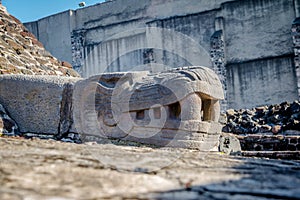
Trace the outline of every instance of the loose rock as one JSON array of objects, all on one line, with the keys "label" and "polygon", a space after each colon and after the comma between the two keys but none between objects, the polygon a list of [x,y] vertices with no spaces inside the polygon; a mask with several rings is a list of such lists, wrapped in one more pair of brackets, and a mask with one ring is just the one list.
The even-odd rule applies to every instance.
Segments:
[{"label": "loose rock", "polygon": [[247,109],[235,110],[231,109],[226,111],[227,119],[227,124],[223,128],[223,132],[228,132],[237,134],[241,135],[246,134],[267,133],[271,133],[276,134],[289,130],[300,130],[300,105],[299,101],[295,101],[291,103],[285,102],[278,104],[267,106],[259,107],[251,109]]},{"label": "loose rock", "polygon": [[228,155],[237,155],[241,153],[241,146],[239,141],[233,134],[227,133],[222,133],[220,137],[219,143],[220,141],[219,147],[219,151],[224,153]]}]

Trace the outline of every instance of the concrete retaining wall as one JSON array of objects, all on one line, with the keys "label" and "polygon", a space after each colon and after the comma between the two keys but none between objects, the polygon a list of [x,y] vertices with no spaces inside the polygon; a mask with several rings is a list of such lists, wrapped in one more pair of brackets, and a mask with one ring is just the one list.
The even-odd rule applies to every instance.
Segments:
[{"label": "concrete retaining wall", "polygon": [[33,33],[38,39],[38,40],[42,42],[46,49],[50,52],[57,58],[60,60],[69,62],[70,63],[72,62],[71,41],[71,33],[74,28],[74,22],[75,18],[73,17],[74,11],[70,10],[64,12],[41,19],[35,22],[27,23],[25,25],[29,31]]},{"label": "concrete retaining wall", "polygon": [[296,78],[293,61],[293,55],[289,56],[263,59],[247,62],[234,64],[230,64],[227,66],[228,92],[229,107],[236,109],[246,107],[250,108],[254,105],[258,106],[263,105],[267,105],[280,103],[284,100],[291,102],[298,98],[296,91],[297,91]]},{"label": "concrete retaining wall", "polygon": [[293,53],[293,47],[291,33],[291,28],[293,20],[295,19],[294,4],[293,0],[248,0],[246,1],[236,1],[223,4],[221,14],[225,22],[225,28],[224,35],[226,39],[226,59],[228,63],[234,63],[264,58],[280,56]]}]

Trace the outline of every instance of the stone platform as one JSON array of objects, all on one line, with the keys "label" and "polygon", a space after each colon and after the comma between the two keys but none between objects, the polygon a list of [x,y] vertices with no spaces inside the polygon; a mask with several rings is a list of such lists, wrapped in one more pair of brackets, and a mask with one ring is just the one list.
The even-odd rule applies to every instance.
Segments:
[{"label": "stone platform", "polygon": [[219,199],[257,199],[261,200],[270,199],[300,199],[300,163],[296,161],[288,161],[267,159],[247,158],[226,155],[218,153],[200,152],[195,150],[159,148],[114,145],[110,144],[105,145],[90,143],[80,145],[76,144],[64,143],[51,140],[25,140],[21,138],[2,138],[0,140],[0,157],[2,161],[0,165],[0,199],[4,200],[19,199],[28,199],[35,200],[44,199],[48,200],[53,199],[67,200],[72,199],[206,199],[210,200]]},{"label": "stone platform", "polygon": [[292,136],[284,135],[271,135],[255,134],[253,135],[249,134],[251,135],[241,136],[236,136],[239,140],[240,141],[242,150],[247,151],[300,151],[300,136],[298,135],[290,135]]}]

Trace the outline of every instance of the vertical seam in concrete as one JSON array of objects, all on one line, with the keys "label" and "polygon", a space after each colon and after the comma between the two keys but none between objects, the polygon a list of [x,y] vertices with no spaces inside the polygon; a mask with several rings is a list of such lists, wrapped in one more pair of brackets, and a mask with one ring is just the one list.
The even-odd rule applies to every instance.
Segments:
[{"label": "vertical seam in concrete", "polygon": [[34,22],[36,23],[37,35],[36,36],[38,40],[40,40],[39,27],[39,21]]},{"label": "vertical seam in concrete", "polygon": [[[297,86],[298,99],[300,99],[300,54],[299,56],[300,49],[300,45],[298,37],[299,37],[300,33],[299,29],[300,27],[299,23],[297,19],[298,18],[296,18],[293,23],[291,29],[291,33],[293,42],[294,56],[294,67],[296,76]],[[295,4],[295,1],[294,2]]]},{"label": "vertical seam in concrete", "polygon": [[299,13],[297,7],[298,9],[298,5],[297,0],[293,0],[294,11],[295,17],[295,18],[299,17]]}]

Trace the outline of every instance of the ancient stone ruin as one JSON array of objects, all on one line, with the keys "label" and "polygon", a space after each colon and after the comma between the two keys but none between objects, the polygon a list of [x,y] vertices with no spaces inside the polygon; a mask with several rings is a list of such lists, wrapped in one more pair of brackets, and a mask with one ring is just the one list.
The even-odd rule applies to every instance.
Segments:
[{"label": "ancient stone ruin", "polygon": [[28,134],[46,135],[58,138],[74,133],[80,134],[83,140],[119,139],[161,146],[192,148],[203,150],[210,150],[218,145],[218,140],[222,127],[218,122],[220,111],[219,99],[223,99],[222,86],[216,74],[208,68],[202,67],[185,67],[157,73],[142,72],[112,73],[102,74],[86,79],[49,76],[38,76],[4,75],[0,77],[0,102],[7,110],[18,125],[21,133]]},{"label": "ancient stone ruin", "polygon": [[219,100],[224,99],[221,81],[216,74],[208,68],[202,67],[189,67],[174,69],[167,71],[151,73],[149,71],[108,73],[100,74],[87,79],[81,79],[68,63],[59,61],[46,51],[41,43],[24,27],[22,23],[7,12],[5,7],[0,4],[0,51],[1,55],[0,64],[0,82],[0,124],[1,134],[12,136],[17,135],[28,137],[34,137],[60,139],[70,138],[74,141],[79,141],[78,134],[83,141],[91,140],[118,139],[162,146],[193,148],[204,150],[209,150],[216,146],[222,127],[218,122],[220,111]]},{"label": "ancient stone ruin", "polygon": [[[214,21],[215,27],[212,36],[207,38],[211,48],[209,50],[212,63],[211,67],[218,75],[218,79],[208,68],[195,67],[174,69],[160,73],[143,71],[137,72],[119,72],[100,74],[84,80],[80,78],[67,78],[52,76],[1,76],[1,97],[0,101],[4,106],[0,107],[0,133],[6,135],[21,135],[28,137],[52,138],[64,141],[77,142],[95,140],[100,141],[107,139],[134,141],[161,146],[185,147],[189,148],[210,149],[215,145],[221,129],[217,121],[221,107],[223,111],[227,105],[227,101],[221,100],[219,108],[219,100],[223,98],[219,78],[226,95],[228,79],[227,75],[233,73],[225,70],[226,61],[225,56],[226,45],[225,35],[229,32],[224,30],[225,22],[223,17],[216,17]],[[240,148],[239,141],[244,151],[261,150],[274,151],[299,150],[299,135],[299,102],[286,103],[268,106],[262,106],[255,109],[227,110],[227,118],[222,131],[236,134],[221,134],[219,149],[224,152],[223,147],[227,148],[228,152]],[[23,26],[21,22],[9,14],[4,6],[0,6],[0,50],[1,54],[0,65],[1,74],[57,75],[62,76],[78,76],[70,64],[58,60],[45,50],[42,44]],[[81,45],[87,41],[89,27],[72,31],[72,49],[76,53],[74,57],[79,66],[83,64],[80,55],[84,52]],[[179,36],[172,32],[168,31],[159,25],[158,20],[147,23],[152,26],[146,29],[146,36],[158,34],[170,39]],[[298,77],[298,65],[299,21],[297,17],[293,24],[292,29],[295,54],[295,72]],[[148,46],[142,53],[143,64],[147,67],[157,62],[157,50]],[[187,37],[178,37],[182,41],[186,41],[189,50],[193,49]],[[120,64],[123,58],[119,58],[113,63]],[[252,97],[242,102],[250,100],[255,101]],[[155,41],[158,37],[149,37]],[[205,59],[195,56],[203,62]],[[235,2],[223,4],[228,6]],[[86,51],[94,52],[95,48]],[[120,37],[128,37],[122,33]],[[236,147],[232,148],[232,144],[237,144]],[[187,15],[178,18],[191,17]],[[180,61],[176,64],[183,66]],[[139,35],[143,33],[133,32]]]},{"label": "ancient stone ruin", "polygon": [[[299,157],[296,152],[300,150],[300,104],[297,100],[291,103],[287,102],[283,102],[280,104],[262,106],[251,109],[241,109],[237,110],[231,109],[227,110],[226,114],[227,120],[225,125],[222,130],[223,132],[234,133],[239,140],[243,151],[256,151],[260,152],[264,151],[273,152],[278,152],[291,151],[291,155],[293,151],[295,156],[290,155],[289,157],[292,158]],[[278,154],[271,157],[274,158],[279,158]]]},{"label": "ancient stone ruin", "polygon": [[[20,74],[20,78],[25,75],[51,75],[60,76],[79,77],[79,75],[68,62],[60,61],[53,56],[44,48],[43,44],[39,42],[35,36],[27,30],[25,26],[16,18],[8,13],[5,7],[0,3],[0,75],[7,74]],[[18,125],[9,116],[14,108],[10,107],[10,113],[0,104],[0,136],[3,135],[15,136],[20,134]],[[4,90],[14,90],[15,93],[27,87],[26,82],[24,84],[20,84],[17,88],[7,87]],[[23,109],[22,113],[30,112],[30,107],[26,107],[26,105],[22,105]],[[29,119],[30,113],[24,116],[28,121]],[[13,95],[9,97],[13,100],[18,97]],[[33,125],[38,123],[32,121]],[[4,93],[3,89],[0,93]],[[41,119],[44,119],[41,114]]]},{"label": "ancient stone ruin", "polygon": [[[279,159],[300,159],[300,136],[289,136],[282,137],[281,133],[299,133],[299,120],[300,105],[298,101],[271,106],[266,106],[253,110],[227,110],[228,120],[222,119],[229,127],[225,126],[231,132],[238,131],[238,136],[228,133],[221,133],[221,126],[218,122],[220,107],[226,107],[226,101],[219,101],[224,97],[221,84],[226,82],[226,76],[219,76],[220,80],[210,69],[203,67],[191,67],[174,69],[157,73],[145,72],[109,73],[96,75],[87,79],[67,77],[62,76],[78,76],[68,64],[57,60],[51,56],[41,47],[36,46],[37,40],[30,33],[21,35],[16,32],[10,35],[15,30],[23,30],[4,12],[0,12],[0,73],[16,73],[20,75],[0,75],[0,155],[1,159],[0,172],[0,199],[165,199],[290,199],[300,199],[299,161]],[[226,75],[224,62],[225,58],[224,38],[221,31],[216,33],[211,41],[214,48],[211,52],[213,59],[213,68],[218,75]],[[154,61],[155,51],[148,49],[142,57],[148,62]],[[59,142],[52,140],[42,140],[37,138],[46,138],[72,142],[91,141],[104,142],[100,144],[93,142],[81,144],[74,144]],[[247,156],[267,156],[278,160],[249,158],[225,155],[223,153]],[[136,3],[135,8],[142,2],[154,3],[154,0],[121,0],[125,4],[129,1]],[[181,147],[197,149],[201,151],[179,148],[152,148],[151,144],[162,147]],[[68,27],[63,21],[54,19],[55,23],[45,23],[50,26],[61,24]],[[270,138],[265,138],[259,133],[263,130],[269,130],[264,134],[275,134]],[[76,59],[80,64],[80,44],[73,50],[78,53]],[[180,1],[194,8],[199,12],[195,4],[188,1]],[[219,141],[220,152],[202,152],[216,149]],[[270,133],[270,129],[273,125],[282,127]],[[297,0],[286,1],[285,8],[292,2],[299,5]],[[204,18],[209,19],[210,12],[205,12]],[[138,144],[130,141],[137,141],[151,145]],[[251,129],[255,139],[247,133]],[[174,0],[158,1],[164,4]],[[196,2],[216,2],[208,1],[190,0]],[[86,39],[80,36],[78,42]],[[233,2],[253,2],[252,1],[231,1]],[[272,27],[282,28],[272,23]],[[109,12],[110,17],[112,9],[105,9]],[[56,33],[66,34],[61,30]],[[33,138],[26,141],[24,137]],[[270,5],[264,3],[255,5]],[[127,23],[137,23],[133,20]],[[95,30],[90,24],[86,25]],[[80,17],[79,11],[76,16]]]},{"label": "ancient stone ruin", "polygon": [[74,96],[79,98],[73,98],[74,104],[75,124],[78,131],[86,135],[109,138],[120,138],[127,140],[162,146],[196,148],[208,150],[217,144],[218,138],[221,131],[221,127],[218,123],[220,108],[219,100],[224,98],[221,84],[216,74],[210,69],[203,67],[190,67],[188,68],[180,68],[155,74],[147,72],[111,73],[99,75],[76,83]]},{"label": "ancient stone ruin", "polygon": [[230,109],[226,111],[227,118],[227,122],[223,129],[224,132],[228,132],[233,133],[240,135],[247,134],[268,133],[276,135],[277,134],[282,133],[288,130],[300,130],[300,104],[297,100],[291,103],[287,102],[282,102],[281,104],[277,104],[266,106],[262,106],[251,109],[240,109],[238,110]]},{"label": "ancient stone ruin", "polygon": [[29,32],[25,26],[17,19],[13,16],[8,13],[5,7],[0,4],[0,74],[16,74],[39,75],[75,76],[75,77],[79,77],[78,73],[72,69],[72,67],[69,63],[60,61],[49,53],[33,34]]},{"label": "ancient stone ruin", "polygon": [[[84,78],[104,72],[116,72],[132,70],[153,70],[152,65],[161,65],[170,67],[193,66],[201,65],[213,68],[220,78],[225,92],[226,100],[221,102],[223,110],[231,108],[237,109],[244,108],[251,108],[259,105],[274,104],[299,99],[300,91],[299,48],[299,23],[300,11],[299,0],[174,0],[112,0],[75,10],[70,10],[24,24],[45,46],[55,57],[69,61]],[[212,62],[205,63],[205,57]],[[166,34],[167,30],[175,34]]]}]

